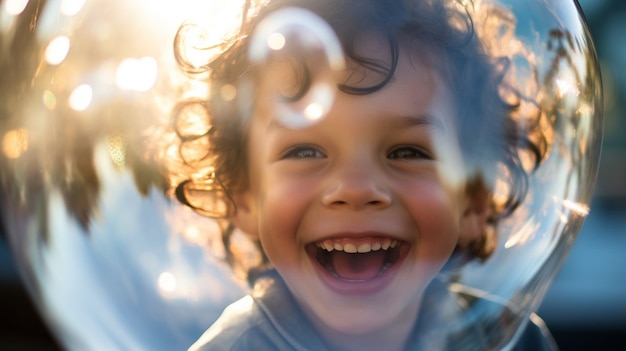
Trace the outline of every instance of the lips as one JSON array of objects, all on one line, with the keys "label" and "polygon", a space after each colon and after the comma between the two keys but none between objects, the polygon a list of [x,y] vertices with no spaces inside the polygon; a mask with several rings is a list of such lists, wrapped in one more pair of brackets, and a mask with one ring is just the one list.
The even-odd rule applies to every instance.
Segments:
[{"label": "lips", "polygon": [[407,244],[395,239],[383,237],[379,238],[369,238],[351,239],[347,238],[322,240],[307,246],[307,250],[312,258],[332,277],[347,283],[362,283],[374,280],[382,276],[399,261]]}]

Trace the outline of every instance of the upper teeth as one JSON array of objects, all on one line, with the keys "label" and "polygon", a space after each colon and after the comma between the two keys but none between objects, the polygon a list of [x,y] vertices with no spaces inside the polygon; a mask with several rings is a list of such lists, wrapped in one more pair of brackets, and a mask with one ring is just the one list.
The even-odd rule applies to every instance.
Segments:
[{"label": "upper teeth", "polygon": [[367,253],[373,251],[377,251],[381,249],[386,250],[390,248],[394,248],[398,245],[398,240],[386,239],[385,240],[379,241],[372,243],[364,243],[358,244],[349,243],[343,244],[339,242],[331,240],[327,240],[320,242],[316,244],[319,248],[323,249],[329,252],[335,251],[343,251],[347,253]]}]

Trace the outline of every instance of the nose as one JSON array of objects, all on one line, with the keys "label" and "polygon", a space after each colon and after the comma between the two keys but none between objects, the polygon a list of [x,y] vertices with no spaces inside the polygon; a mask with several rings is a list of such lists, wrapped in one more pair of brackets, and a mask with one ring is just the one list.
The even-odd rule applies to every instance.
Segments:
[{"label": "nose", "polygon": [[384,175],[372,167],[365,167],[363,162],[358,163],[354,162],[342,165],[329,180],[329,186],[322,199],[324,205],[328,207],[339,208],[345,208],[355,210],[361,210],[370,208],[375,209],[382,209],[388,207],[392,201],[392,197],[384,183]]}]

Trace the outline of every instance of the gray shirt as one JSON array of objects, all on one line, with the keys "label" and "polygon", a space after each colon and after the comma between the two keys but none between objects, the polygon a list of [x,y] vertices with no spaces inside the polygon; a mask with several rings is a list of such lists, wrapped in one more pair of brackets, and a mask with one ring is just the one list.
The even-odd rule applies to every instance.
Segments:
[{"label": "gray shirt", "polygon": [[[191,347],[188,351],[227,351],[252,350],[303,351],[307,350],[320,351],[330,350],[314,329],[286,287],[279,275],[271,269],[257,279],[251,294],[228,306],[219,318]],[[495,343],[503,338],[497,333],[510,332],[517,328],[505,328],[508,322],[501,319],[491,321],[479,319],[471,322],[472,313],[467,313],[467,304],[469,300],[474,308],[507,309],[501,305],[479,299],[473,299],[452,293],[442,284],[432,284],[426,294],[422,305],[426,307],[420,315],[408,343],[407,350],[486,350],[503,348]],[[558,349],[549,332],[537,316],[533,315],[512,350],[520,351],[527,350],[537,351]],[[455,332],[451,321],[458,323],[459,327]],[[460,311],[465,319],[459,319]],[[493,313],[501,317],[503,313]]]}]

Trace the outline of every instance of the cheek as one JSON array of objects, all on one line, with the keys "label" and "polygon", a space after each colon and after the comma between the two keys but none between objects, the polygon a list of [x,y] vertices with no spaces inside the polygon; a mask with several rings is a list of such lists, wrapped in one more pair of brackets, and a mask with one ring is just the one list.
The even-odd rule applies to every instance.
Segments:
[{"label": "cheek", "polygon": [[266,178],[262,188],[266,190],[261,192],[259,196],[259,221],[260,239],[269,257],[277,256],[278,261],[287,254],[286,250],[293,252],[302,245],[299,233],[300,225],[308,207],[313,199],[312,192],[312,185],[288,179],[273,179],[271,174],[266,174]]},{"label": "cheek", "polygon": [[419,257],[436,261],[447,260],[457,243],[459,238],[462,209],[458,196],[453,192],[440,184],[431,182],[417,183],[405,192],[412,195],[407,201],[407,207],[418,231],[417,236],[419,247]]}]

